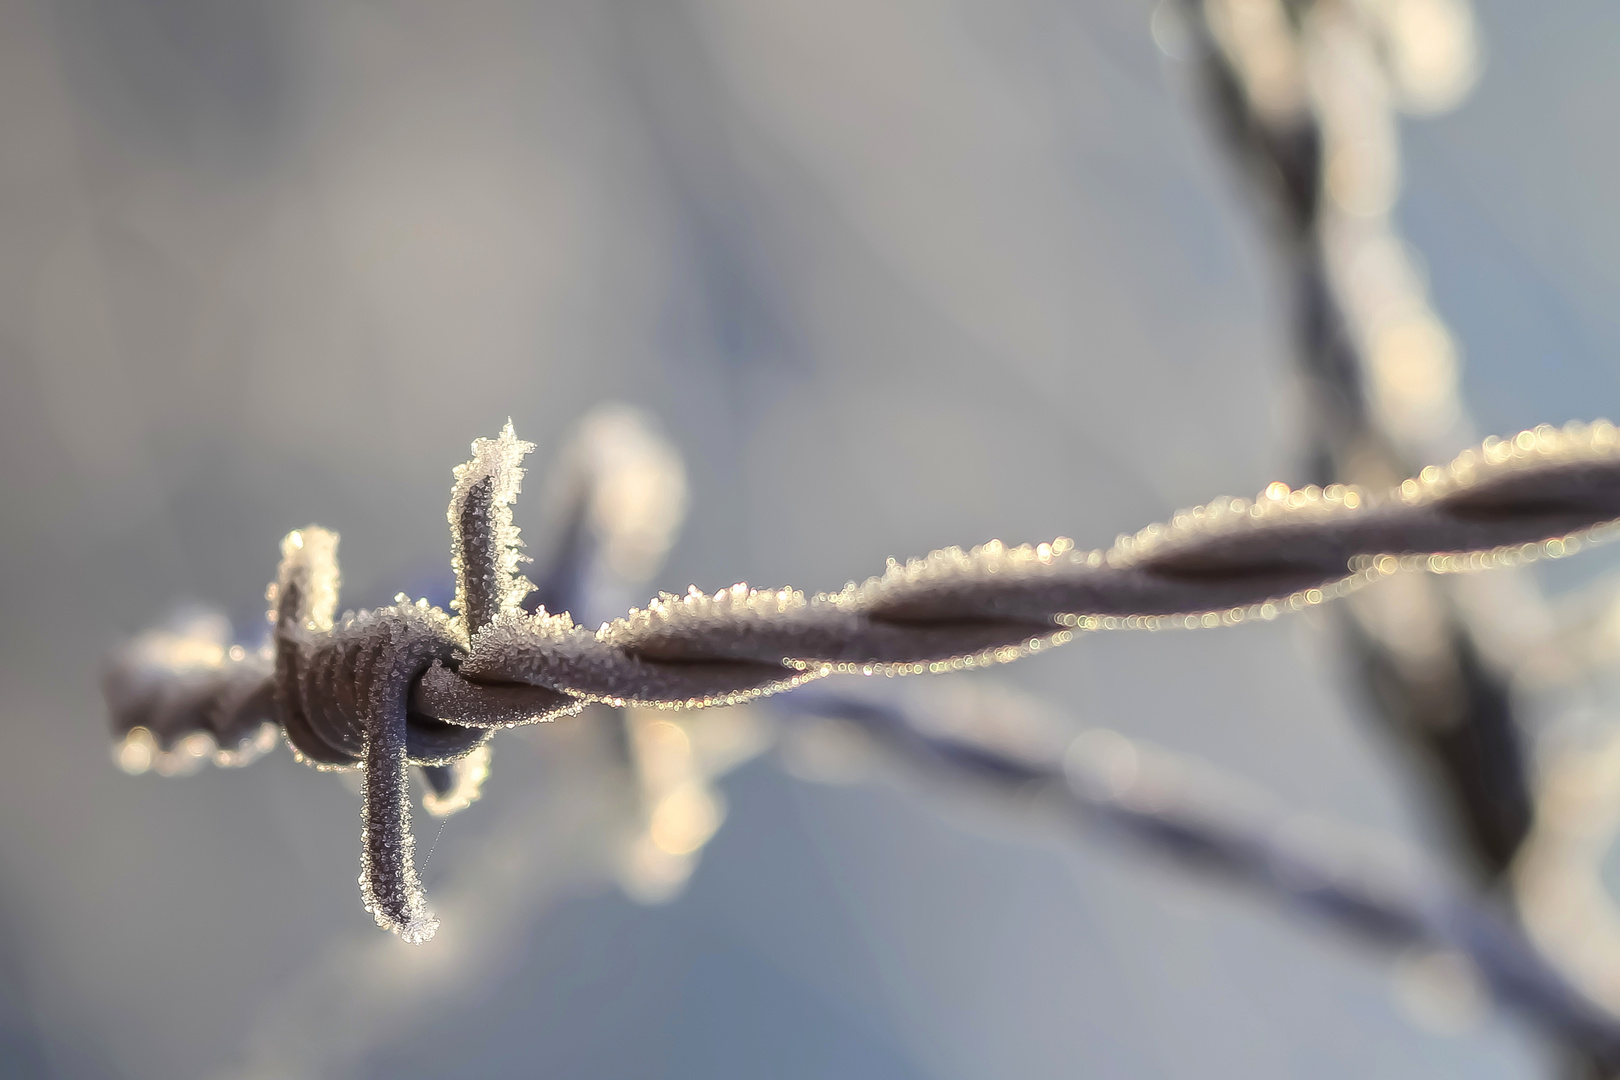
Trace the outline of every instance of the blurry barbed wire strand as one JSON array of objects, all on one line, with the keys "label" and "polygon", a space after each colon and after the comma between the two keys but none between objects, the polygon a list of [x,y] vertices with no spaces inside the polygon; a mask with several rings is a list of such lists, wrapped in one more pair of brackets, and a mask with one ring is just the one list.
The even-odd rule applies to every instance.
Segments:
[{"label": "blurry barbed wire strand", "polygon": [[[1424,271],[1391,222],[1401,174],[1396,112],[1432,113],[1458,102],[1478,75],[1479,44],[1466,0],[1328,1],[1289,5],[1272,0],[1192,0],[1156,16],[1156,37],[1171,36],[1203,62],[1215,121],[1261,201],[1272,208],[1274,246],[1294,297],[1296,346],[1321,479],[1360,479],[1397,472],[1448,439],[1466,438],[1472,429],[1459,392],[1460,349],[1428,299]],[[1620,818],[1601,789],[1616,734],[1571,736],[1567,689],[1615,660],[1615,585],[1554,610],[1523,576],[1499,575],[1448,584],[1412,577],[1395,589],[1362,593],[1340,618],[1376,705],[1391,726],[1439,768],[1434,771],[1488,878],[1507,878],[1529,933],[1590,996],[1615,1008],[1620,998],[1612,973],[1620,962],[1620,914],[1598,870],[1620,827]]]},{"label": "blurry barbed wire strand", "polygon": [[[960,782],[1079,823],[1100,827],[1131,850],[1154,853],[1186,869],[1238,883],[1302,915],[1339,929],[1357,941],[1389,952],[1416,949],[1460,960],[1497,1003],[1523,1016],[1548,1035],[1581,1047],[1606,1062],[1620,1062],[1620,1017],[1590,998],[1532,944],[1509,913],[1434,874],[1416,855],[1375,834],[1287,811],[1247,784],[1196,761],[1170,754],[1106,729],[1091,728],[1066,743],[1041,721],[1045,705],[1002,692],[959,695],[957,700],[854,696],[814,688],[774,700],[770,713],[788,722],[781,738],[816,734],[815,723],[849,728],[863,736],[868,747],[909,777],[938,783],[952,794]],[[844,759],[827,770],[833,779],[849,773],[848,757],[864,747],[831,751]]]},{"label": "blurry barbed wire strand", "polygon": [[[1402,570],[1471,571],[1577,551],[1620,514],[1620,431],[1600,422],[1529,431],[1464,452],[1447,468],[1430,466],[1383,498],[1341,485],[1293,491],[1276,482],[1254,500],[1221,499],[1088,553],[1066,540],[1015,549],[994,541],[968,552],[948,548],[831,595],[732,586],[711,595],[666,596],[592,633],[563,614],[521,610],[530,585],[516,573],[519,540],[510,515],[529,448],[508,425],[498,438],[476,440],[471,461],[457,468],[450,513],[458,615],[400,596],[394,606],[337,617],[337,535],[314,526],[287,535],[272,599],[270,656],[218,649],[157,650],[138,639],[106,680],[125,767],[146,763],[129,745],[186,753],[186,741],[278,723],[298,755],[321,769],[362,767],[362,897],[379,924],[418,944],[437,930],[416,872],[407,783],[407,766],[443,767],[483,751],[492,731],[578,713],[588,702],[677,708],[740,703],[838,672],[939,673],[1010,661],[1068,641],[1081,630],[1232,625],[1307,607]],[[130,668],[176,655],[185,694],[125,694]],[[717,821],[718,803],[691,802]]]},{"label": "blurry barbed wire strand", "polygon": [[[1270,226],[1271,243],[1289,303],[1313,480],[1390,484],[1436,452],[1475,437],[1459,394],[1459,349],[1430,301],[1421,262],[1395,228],[1392,215],[1400,185],[1399,112],[1434,113],[1460,102],[1479,74],[1479,46],[1467,0],[1324,0],[1295,4],[1274,0],[1185,0],[1156,17],[1162,45],[1172,25],[1203,76],[1203,105]],[[1356,683],[1391,730],[1427,765],[1443,804],[1484,878],[1503,875],[1534,820],[1526,720],[1513,691],[1513,669],[1545,640],[1552,623],[1538,591],[1512,574],[1458,583],[1417,576],[1355,598],[1337,618],[1357,667]]]},{"label": "blurry barbed wire strand", "polygon": [[577,611],[583,620],[614,615],[632,605],[660,567],[685,518],[687,509],[687,482],[679,455],[644,413],[619,403],[606,403],[584,416],[545,474],[541,490],[546,519],[553,524],[540,564],[547,568],[523,606],[528,610]]}]

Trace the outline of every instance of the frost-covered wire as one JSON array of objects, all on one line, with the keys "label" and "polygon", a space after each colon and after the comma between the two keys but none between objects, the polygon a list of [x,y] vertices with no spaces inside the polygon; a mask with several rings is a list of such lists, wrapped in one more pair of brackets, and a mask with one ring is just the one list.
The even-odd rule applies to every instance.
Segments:
[{"label": "frost-covered wire", "polygon": [[421,710],[458,723],[508,724],[519,702],[488,700],[490,682],[508,694],[518,682],[580,700],[682,707],[746,700],[834,672],[934,673],[1011,660],[1069,640],[1080,630],[1228,625],[1300,609],[1402,569],[1479,570],[1579,550],[1589,530],[1620,516],[1620,439],[1610,424],[1530,431],[1465,452],[1448,467],[1429,467],[1385,497],[1338,485],[1292,491],[1276,483],[1255,499],[1220,499],[1119,540],[1111,549],[1084,551],[1066,539],[1014,548],[994,541],[971,550],[947,549],[903,564],[892,561],[884,575],[823,595],[737,585],[712,593],[665,594],[644,608],[594,630],[577,626],[567,614],[503,615],[472,639],[470,654],[455,672],[443,665],[427,672],[415,701]]},{"label": "frost-covered wire", "polygon": [[[257,655],[229,653],[190,678],[188,701],[214,703],[161,713],[149,695],[108,694],[118,734],[165,751],[196,732],[184,728],[250,688],[260,711],[231,722],[273,719],[302,758],[319,767],[364,767],[362,894],[379,924],[413,941],[427,940],[434,928],[414,867],[406,778],[408,765],[446,766],[481,750],[493,729],[553,719],[595,702],[675,708],[734,703],[785,690],[836,672],[937,673],[1013,660],[1065,642],[1084,629],[1229,625],[1301,609],[1402,569],[1471,570],[1575,551],[1620,515],[1620,431],[1602,422],[1530,431],[1465,452],[1447,468],[1431,467],[1382,498],[1344,485],[1291,491],[1277,482],[1255,499],[1220,499],[1121,539],[1109,550],[1082,551],[1069,540],[1013,548],[995,541],[969,551],[945,549],[829,595],[733,586],[713,594],[668,595],[592,632],[564,613],[524,612],[510,512],[527,446],[507,427],[498,438],[477,440],[472,461],[458,470],[450,516],[460,612],[453,615],[401,595],[392,606],[337,617],[337,535],[315,526],[288,535],[271,597],[272,669]],[[114,669],[108,688],[124,687],[137,644]]]}]

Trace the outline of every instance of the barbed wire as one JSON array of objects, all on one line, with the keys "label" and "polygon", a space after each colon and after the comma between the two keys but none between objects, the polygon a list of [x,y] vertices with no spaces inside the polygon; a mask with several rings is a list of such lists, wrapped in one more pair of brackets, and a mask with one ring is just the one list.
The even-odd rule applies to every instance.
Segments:
[{"label": "barbed wire", "polygon": [[[1344,64],[1343,22],[1365,17],[1364,5],[1187,2],[1228,140],[1278,210],[1314,427],[1316,487],[1271,486],[1255,499],[1220,499],[1091,552],[1062,537],[1047,544],[942,550],[831,594],[747,588],[668,595],[590,631],[569,613],[611,590],[587,585],[592,558],[636,558],[636,538],[615,556],[578,543],[584,509],[567,516],[560,551],[537,591],[518,574],[520,541],[510,513],[530,446],[510,431],[474,444],[474,459],[458,469],[449,515],[457,593],[450,614],[400,595],[393,606],[337,617],[337,535],[314,526],[288,535],[272,596],[272,643],[250,652],[207,618],[141,636],[111,670],[105,683],[125,769],[182,772],[201,764],[242,765],[285,737],[302,759],[321,768],[363,770],[362,897],[379,924],[416,943],[436,931],[415,867],[406,773],[421,766],[430,813],[450,813],[479,797],[493,731],[579,712],[589,703],[671,709],[752,701],[840,672],[893,675],[973,669],[1046,651],[1083,631],[1228,626],[1309,608],[1401,571],[1465,572],[1571,554],[1607,534],[1620,512],[1620,441],[1608,423],[1540,429],[1486,444],[1381,494],[1329,480],[1358,476],[1388,481],[1437,448],[1464,442],[1451,347],[1383,210],[1332,208],[1380,177],[1345,165],[1351,151],[1395,159],[1389,104],[1359,102],[1331,89]],[[999,744],[977,729],[944,734],[913,709],[817,691],[773,699],[779,718],[834,717],[875,736],[905,768],[1045,800],[1182,865],[1235,879],[1374,945],[1439,950],[1467,957],[1497,999],[1599,1063],[1620,1063],[1620,1027],[1584,965],[1543,939],[1563,915],[1530,910],[1534,944],[1492,900],[1453,888],[1408,859],[1385,859],[1365,835],[1295,828],[1290,814],[1243,796],[1207,767],[1175,760],[1110,732],[1092,731],[1058,756]],[[1404,575],[1408,588],[1440,597],[1420,672],[1376,613],[1348,612],[1354,646],[1387,711],[1423,739],[1478,743],[1482,731],[1513,751],[1510,777],[1475,775],[1479,761],[1459,762],[1449,780],[1493,872],[1501,871],[1528,827],[1528,795],[1504,823],[1480,821],[1480,807],[1508,804],[1525,783],[1508,689],[1478,662],[1473,615],[1424,575]],[[708,776],[686,770],[659,778],[663,722],[633,708],[623,713],[620,754],[638,776],[650,852],[663,813],[682,801],[683,841],[644,882],[620,869],[625,890],[648,899],[679,885],[724,812]],[[1365,289],[1369,259],[1403,288]],[[1461,725],[1424,724],[1422,710],[1463,712]],[[1432,691],[1438,669],[1456,669],[1448,700]],[[659,485],[678,504],[685,491],[664,474]],[[1324,23],[1337,59],[1320,62]],[[1444,378],[1410,379],[1413,360]],[[1287,19],[1262,27],[1255,16],[1273,8]],[[1400,337],[1401,371],[1390,360],[1389,336]]]},{"label": "barbed wire", "polygon": [[[762,590],[738,584],[711,594],[668,595],[592,632],[565,614],[502,612],[474,637],[458,672],[441,666],[426,673],[414,701],[425,712],[458,723],[505,725],[517,702],[490,700],[481,684],[527,684],[581,700],[683,707],[740,701],[834,672],[901,674],[955,670],[1011,660],[1069,640],[1079,630],[1229,625],[1308,607],[1400,570],[1468,571],[1571,553],[1598,536],[1587,531],[1620,515],[1620,443],[1611,424],[1523,432],[1512,440],[1490,440],[1444,467],[1431,467],[1382,498],[1348,485],[1292,491],[1276,483],[1255,499],[1219,499],[1122,538],[1109,550],[1080,551],[1070,539],[1014,548],[994,541],[968,551],[950,548],[904,564],[892,561],[882,576],[813,597],[792,589]],[[540,697],[538,708],[567,708]]]},{"label": "barbed wire", "polygon": [[189,738],[256,730],[262,721],[277,722],[299,756],[318,767],[363,767],[362,896],[380,925],[418,943],[436,930],[416,873],[406,778],[408,765],[445,766],[479,751],[493,730],[578,712],[588,702],[679,708],[744,702],[838,672],[900,674],[961,670],[1010,661],[1062,644],[1087,630],[1234,625],[1309,607],[1400,570],[1468,571],[1571,553],[1606,534],[1602,526],[1620,517],[1620,431],[1603,421],[1530,431],[1465,452],[1447,467],[1430,467],[1381,498],[1348,485],[1292,490],[1277,482],[1255,499],[1219,499],[1118,540],[1110,550],[1081,551],[1063,537],[1049,544],[945,549],[829,595],[733,586],[713,594],[668,595],[592,632],[567,615],[521,609],[530,586],[516,574],[518,537],[509,517],[529,448],[508,426],[497,438],[476,440],[471,461],[457,469],[451,507],[457,615],[399,596],[393,606],[335,617],[339,578],[336,534],[314,526],[287,535],[271,597],[270,655],[216,651],[184,671],[185,693],[133,694],[127,688],[165,683],[128,675],[163,654],[137,643],[144,665],[120,664],[108,679],[109,703],[126,746],[169,753]]}]

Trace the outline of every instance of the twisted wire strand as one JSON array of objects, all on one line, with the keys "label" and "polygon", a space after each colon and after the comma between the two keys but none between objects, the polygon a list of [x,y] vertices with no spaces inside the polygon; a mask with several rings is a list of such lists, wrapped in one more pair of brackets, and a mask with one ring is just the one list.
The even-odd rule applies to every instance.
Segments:
[{"label": "twisted wire strand", "polygon": [[1035,546],[945,549],[829,595],[733,586],[714,594],[666,595],[593,633],[566,614],[526,613],[510,510],[528,449],[511,431],[475,442],[473,460],[459,469],[450,512],[459,613],[447,613],[401,595],[393,606],[335,617],[339,583],[336,534],[314,526],[287,535],[271,599],[271,660],[234,651],[196,674],[191,697],[208,704],[156,718],[138,695],[109,696],[116,730],[154,740],[190,738],[184,727],[236,699],[257,703],[245,716],[270,715],[302,759],[320,768],[364,768],[362,895],[379,924],[413,942],[426,941],[435,927],[414,868],[407,786],[408,766],[446,766],[482,751],[493,729],[554,719],[595,702],[677,708],[736,703],[785,690],[836,672],[897,674],[952,671],[1019,659],[1097,629],[1229,625],[1304,608],[1401,569],[1470,570],[1575,552],[1620,516],[1620,431],[1604,421],[1531,431],[1463,453],[1447,468],[1430,467],[1383,498],[1343,485],[1293,491],[1274,483],[1257,499],[1220,499],[1119,540],[1111,549],[1084,552],[1065,539]]},{"label": "twisted wire strand", "polygon": [[1104,729],[1090,729],[1063,748],[1019,728],[1016,701],[997,709],[1000,730],[975,716],[970,724],[952,724],[909,703],[810,690],[778,700],[773,711],[793,723],[825,719],[847,722],[871,737],[893,760],[925,777],[959,777],[995,793],[1052,805],[1081,823],[1099,826],[1128,846],[1152,852],[1181,866],[1219,875],[1379,949],[1445,950],[1467,957],[1495,999],[1556,1036],[1578,1045],[1605,1062],[1620,1063],[1620,1021],[1545,959],[1508,914],[1449,885],[1415,858],[1373,834],[1291,813],[1230,776]]},{"label": "twisted wire strand", "polygon": [[[1347,485],[1291,491],[1276,483],[1257,499],[1220,499],[1119,540],[1110,550],[1080,551],[1066,538],[1035,546],[1010,547],[994,541],[968,551],[950,548],[904,564],[891,561],[886,574],[828,595],[733,586],[713,594],[666,595],[595,631],[577,626],[568,615],[504,613],[471,638],[469,656],[456,671],[443,665],[428,672],[414,701],[422,711],[458,724],[509,723],[510,713],[491,715],[490,684],[497,684],[507,709],[518,708],[512,684],[526,684],[580,700],[676,707],[731,703],[783,690],[834,672],[902,674],[947,671],[1012,660],[1070,640],[1077,630],[1229,625],[1307,607],[1401,569],[1473,570],[1570,553],[1607,533],[1591,531],[1620,516],[1620,438],[1611,424],[1601,422],[1524,433],[1465,452],[1446,468],[1430,467],[1382,499]],[[537,710],[556,699],[534,698]]]}]

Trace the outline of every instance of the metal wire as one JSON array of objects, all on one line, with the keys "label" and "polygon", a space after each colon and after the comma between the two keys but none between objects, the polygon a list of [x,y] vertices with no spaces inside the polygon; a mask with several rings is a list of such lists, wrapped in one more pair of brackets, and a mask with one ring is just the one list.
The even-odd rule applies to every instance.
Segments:
[{"label": "metal wire", "polygon": [[[1110,550],[1081,551],[1068,539],[1013,548],[994,541],[969,551],[949,549],[903,564],[891,561],[886,574],[828,595],[735,586],[710,594],[667,595],[595,631],[576,626],[568,615],[503,613],[470,640],[470,653],[455,671],[445,664],[427,671],[412,702],[420,711],[461,725],[496,726],[512,723],[527,704],[540,716],[571,707],[567,699],[682,707],[743,701],[837,672],[901,674],[957,670],[1012,660],[1067,641],[1079,630],[1230,625],[1301,609],[1402,569],[1475,570],[1570,553],[1596,537],[1588,531],[1620,516],[1620,440],[1611,424],[1530,431],[1465,453],[1447,468],[1431,467],[1380,499],[1351,486],[1289,490],[1277,483],[1256,499],[1220,499],[1119,540]],[[525,700],[513,683],[555,692]]]},{"label": "metal wire", "polygon": [[379,924],[412,941],[426,941],[436,927],[414,870],[406,766],[442,766],[480,750],[494,728],[544,721],[598,702],[676,708],[738,703],[839,672],[900,674],[959,670],[1018,659],[1070,640],[1081,630],[1231,625],[1300,610],[1400,570],[1463,571],[1576,552],[1620,516],[1620,431],[1600,422],[1533,430],[1465,452],[1447,468],[1431,467],[1382,498],[1345,485],[1292,491],[1277,482],[1255,499],[1220,499],[1091,552],[1063,539],[1037,546],[946,549],[830,595],[733,587],[662,598],[594,632],[575,625],[569,614],[525,613],[510,510],[529,448],[510,429],[474,443],[474,460],[458,469],[450,516],[460,614],[452,615],[401,596],[396,605],[335,619],[339,579],[335,534],[314,526],[288,535],[271,600],[273,667],[266,675],[263,656],[232,650],[185,669],[185,695],[130,694],[130,663],[114,667],[107,696],[125,747],[172,754],[199,732],[245,731],[271,719],[303,758],[320,767],[364,767],[362,894]]}]

